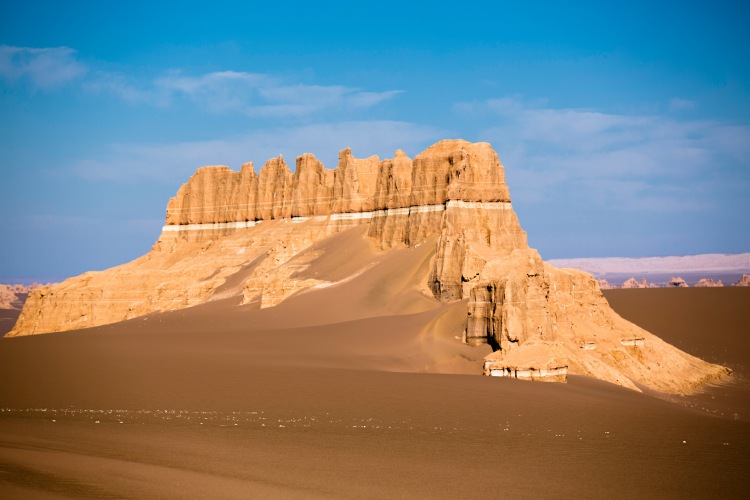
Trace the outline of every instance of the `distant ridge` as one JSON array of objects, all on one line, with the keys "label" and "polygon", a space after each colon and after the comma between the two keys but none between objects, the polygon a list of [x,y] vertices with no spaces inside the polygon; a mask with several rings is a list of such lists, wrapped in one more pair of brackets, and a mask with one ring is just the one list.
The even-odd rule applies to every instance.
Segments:
[{"label": "distant ridge", "polygon": [[579,269],[600,276],[611,274],[639,274],[686,273],[716,272],[740,274],[750,272],[750,253],[728,254],[720,254],[706,254],[679,256],[647,257],[634,258],[628,257],[553,259],[547,261],[558,267]]}]

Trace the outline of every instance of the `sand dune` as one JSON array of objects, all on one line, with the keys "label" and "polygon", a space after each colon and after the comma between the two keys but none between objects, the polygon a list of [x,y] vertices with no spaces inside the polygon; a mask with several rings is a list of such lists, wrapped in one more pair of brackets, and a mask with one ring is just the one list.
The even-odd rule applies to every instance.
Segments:
[{"label": "sand dune", "polygon": [[429,245],[377,254],[360,239],[344,232],[324,244],[322,255],[305,273],[336,284],[297,294],[276,307],[238,306],[240,289],[229,282],[213,301],[195,307],[86,330],[0,340],[0,493],[7,498],[35,496],[66,497],[453,498],[491,497],[630,498],[745,497],[750,469],[750,419],[747,335],[750,296],[746,289],[620,290],[606,293],[618,312],[684,350],[736,370],[731,383],[688,398],[644,394],[590,379],[572,376],[568,384],[545,384],[477,376],[489,347],[473,348],[456,341],[463,327],[464,304],[438,302],[419,290],[430,254]]}]

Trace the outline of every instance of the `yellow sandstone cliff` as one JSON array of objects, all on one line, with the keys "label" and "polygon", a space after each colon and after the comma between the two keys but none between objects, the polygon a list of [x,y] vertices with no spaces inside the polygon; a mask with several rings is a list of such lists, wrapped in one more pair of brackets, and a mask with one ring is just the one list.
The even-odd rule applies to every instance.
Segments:
[{"label": "yellow sandstone cliff", "polygon": [[165,227],[150,253],[129,263],[105,271],[88,273],[33,292],[10,336],[70,330],[111,323],[155,312],[187,307],[220,298],[237,297],[238,302],[270,308],[301,290],[331,284],[303,272],[317,256],[312,245],[337,233],[364,225],[370,242],[381,252],[424,244],[433,245],[429,269],[423,283],[425,292],[442,302],[466,301],[466,319],[461,337],[468,344],[490,343],[496,351],[485,359],[486,375],[561,381],[570,373],[588,375],[635,389],[641,385],[664,391],[686,393],[729,371],[694,358],[619,317],[609,307],[592,275],[580,271],[549,266],[529,245],[512,206],[502,164],[489,144],[445,139],[410,160],[401,150],[391,159],[356,159],[348,148],[340,153],[338,168],[329,171],[310,154],[299,156],[293,173],[281,157],[269,160],[256,175],[252,164],[245,164],[238,173],[224,167],[201,167],[168,203]]}]

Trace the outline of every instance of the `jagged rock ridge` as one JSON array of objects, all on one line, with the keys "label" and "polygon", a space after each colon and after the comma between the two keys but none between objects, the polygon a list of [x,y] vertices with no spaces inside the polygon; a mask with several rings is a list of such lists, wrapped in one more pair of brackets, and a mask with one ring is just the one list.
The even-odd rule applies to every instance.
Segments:
[{"label": "jagged rock ridge", "polygon": [[424,281],[432,296],[442,301],[468,300],[463,340],[469,344],[490,343],[497,350],[485,360],[485,373],[560,380],[567,372],[589,375],[635,389],[637,383],[665,391],[687,392],[727,371],[687,355],[619,317],[609,307],[593,277],[581,271],[556,268],[542,261],[536,250],[530,249],[511,204],[502,166],[490,144],[456,140],[437,143],[411,160],[401,151],[388,160],[354,158],[349,149],[340,152],[338,168],[329,171],[309,153],[299,157],[293,174],[281,157],[269,160],[256,175],[251,163],[234,172],[225,167],[200,168],[168,203],[165,229],[149,254],[125,265],[98,273],[88,273],[32,294],[11,336],[73,329],[109,323],[157,311],[186,307],[216,298],[242,296],[241,303],[257,303],[262,307],[274,306],[296,292],[329,283],[302,273],[316,257],[312,244],[356,226],[367,225],[367,235],[381,251],[432,242],[434,253]]}]

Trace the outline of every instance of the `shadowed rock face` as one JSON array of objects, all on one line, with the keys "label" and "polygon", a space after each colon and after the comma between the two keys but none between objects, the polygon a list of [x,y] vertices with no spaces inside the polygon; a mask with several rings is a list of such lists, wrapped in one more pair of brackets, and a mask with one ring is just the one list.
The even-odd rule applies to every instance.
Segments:
[{"label": "shadowed rock face", "polygon": [[425,291],[440,301],[468,300],[463,340],[469,344],[490,343],[496,350],[485,362],[485,373],[510,374],[532,379],[564,380],[566,373],[581,373],[636,389],[635,382],[660,390],[685,393],[727,371],[685,354],[619,317],[610,309],[592,275],[572,269],[558,269],[542,261],[536,250],[530,249],[511,204],[502,166],[490,144],[450,140],[438,142],[412,160],[399,150],[392,159],[356,159],[347,148],[340,153],[338,168],[329,171],[309,153],[298,157],[294,174],[281,157],[269,160],[257,175],[249,163],[236,173],[225,167],[201,167],[168,203],[165,229],[150,253],[132,262],[102,272],[85,274],[32,293],[11,336],[68,330],[115,322],[154,312],[187,307],[213,299],[236,296],[238,301],[272,307],[298,291],[331,284],[304,272],[317,259],[314,244],[336,233],[361,225],[377,251],[428,244],[433,246],[428,273],[420,278]]}]

